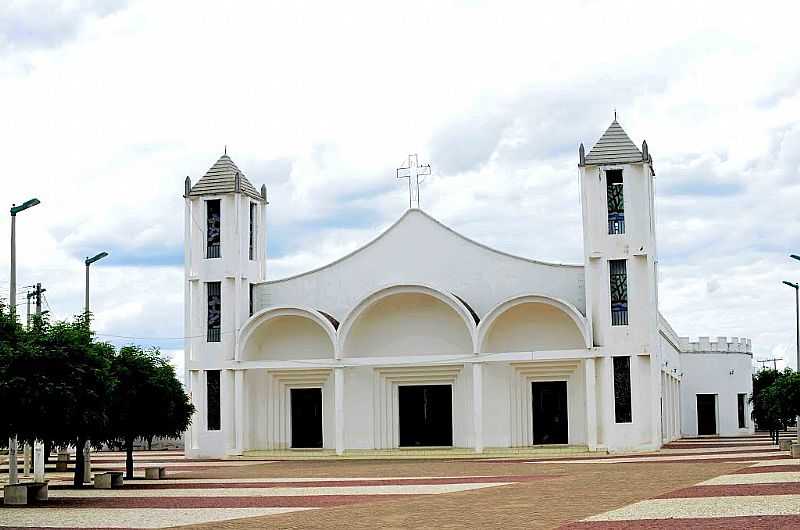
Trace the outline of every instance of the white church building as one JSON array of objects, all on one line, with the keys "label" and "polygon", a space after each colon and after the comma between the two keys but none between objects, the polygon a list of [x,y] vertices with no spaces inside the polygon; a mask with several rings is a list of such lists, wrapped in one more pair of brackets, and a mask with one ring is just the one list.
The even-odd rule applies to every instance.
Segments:
[{"label": "white church building", "polygon": [[560,444],[614,452],[652,450],[680,436],[745,434],[753,431],[747,399],[752,391],[752,357],[750,340],[701,337],[696,343],[677,335],[658,310],[657,260],[654,212],[654,167],[645,141],[639,150],[615,120],[588,153],[580,145],[579,170],[583,220],[584,264],[550,263],[504,253],[465,237],[414,207],[363,247],[323,267],[283,279],[267,281],[267,197],[264,185],[259,192],[226,154],[197,182],[185,182],[185,376],[196,412],[184,443],[188,457],[219,457],[259,450],[319,449],[339,453],[412,447],[454,447],[475,450]]}]

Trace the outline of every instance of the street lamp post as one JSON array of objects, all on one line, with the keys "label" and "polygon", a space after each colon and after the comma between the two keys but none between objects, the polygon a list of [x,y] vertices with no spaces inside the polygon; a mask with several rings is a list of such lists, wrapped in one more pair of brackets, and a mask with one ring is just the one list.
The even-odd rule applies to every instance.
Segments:
[{"label": "street lamp post", "polygon": [[[9,308],[12,320],[16,323],[16,218],[17,214],[40,203],[38,199],[34,198],[24,202],[20,207],[13,204],[10,209],[11,219],[11,232],[10,251],[11,263],[10,267]],[[9,438],[9,484],[18,484],[17,451],[17,437],[14,435]]]},{"label": "street lamp post", "polygon": [[[108,252],[101,252],[90,258],[86,256],[85,263],[85,317],[87,329],[90,328],[90,266],[94,263],[108,256]],[[90,442],[87,440],[83,448],[82,448],[84,463],[84,482],[91,482]]]},{"label": "street lamp post", "polygon": [[85,314],[88,323],[90,309],[90,301],[89,297],[90,287],[90,265],[108,256],[108,252],[102,252],[92,257],[85,259],[85,274],[86,280],[85,287]]},{"label": "street lamp post", "polygon": [[[800,306],[798,300],[798,293],[800,290],[795,283],[796,297],[796,334],[797,332],[796,339],[797,340],[796,347],[796,370],[800,373]],[[800,417],[798,415],[796,425],[796,439],[797,443],[800,443]],[[796,254],[791,254],[790,257],[796,260],[800,261],[800,257]]]}]

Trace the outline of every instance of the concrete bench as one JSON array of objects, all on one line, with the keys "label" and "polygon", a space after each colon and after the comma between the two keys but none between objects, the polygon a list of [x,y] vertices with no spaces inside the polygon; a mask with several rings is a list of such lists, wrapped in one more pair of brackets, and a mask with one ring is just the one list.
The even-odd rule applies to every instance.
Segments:
[{"label": "concrete bench", "polygon": [[4,486],[4,496],[3,503],[6,505],[24,505],[35,502],[43,502],[48,500],[48,489],[47,482],[29,482]]},{"label": "concrete bench", "polygon": [[98,473],[94,475],[94,489],[109,489],[121,487],[123,486],[123,473],[121,472],[112,471],[110,472]]},{"label": "concrete bench", "polygon": [[69,453],[59,452],[57,456],[56,465],[56,472],[64,472],[68,471],[68,467],[70,462],[70,457]]},{"label": "concrete bench", "polygon": [[145,478],[148,479],[154,479],[152,480],[162,479],[166,477],[166,467],[145,467]]}]

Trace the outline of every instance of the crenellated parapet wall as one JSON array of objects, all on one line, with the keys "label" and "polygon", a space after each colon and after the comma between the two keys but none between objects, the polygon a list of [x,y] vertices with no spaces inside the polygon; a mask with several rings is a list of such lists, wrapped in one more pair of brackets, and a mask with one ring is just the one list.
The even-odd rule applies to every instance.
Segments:
[{"label": "crenellated parapet wall", "polygon": [[700,337],[695,341],[691,341],[689,337],[679,337],[681,353],[707,352],[734,353],[745,353],[752,354],[752,347],[751,340],[747,338],[731,337],[720,336],[716,337],[716,341],[712,341],[710,337]]}]

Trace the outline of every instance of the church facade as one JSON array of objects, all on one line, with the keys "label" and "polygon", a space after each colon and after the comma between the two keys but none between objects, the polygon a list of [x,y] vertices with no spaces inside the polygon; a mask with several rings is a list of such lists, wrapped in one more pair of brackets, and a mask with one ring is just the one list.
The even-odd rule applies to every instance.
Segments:
[{"label": "church facade", "polygon": [[186,178],[185,341],[186,382],[197,410],[184,445],[188,457],[220,457],[254,450],[323,449],[339,453],[412,447],[504,448],[560,444],[612,451],[649,451],[683,435],[732,435],[752,432],[748,399],[753,387],[751,341],[739,338],[691,341],[677,335],[658,310],[657,260],[654,212],[654,165],[646,141],[638,148],[615,120],[587,154],[581,144],[579,159],[585,259],[583,265],[549,263],[507,254],[466,238],[419,209],[410,208],[395,223],[363,247],[323,267],[280,280],[266,281],[267,189],[257,190],[226,154],[194,185]]}]

